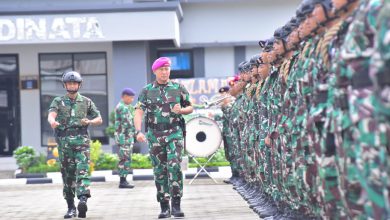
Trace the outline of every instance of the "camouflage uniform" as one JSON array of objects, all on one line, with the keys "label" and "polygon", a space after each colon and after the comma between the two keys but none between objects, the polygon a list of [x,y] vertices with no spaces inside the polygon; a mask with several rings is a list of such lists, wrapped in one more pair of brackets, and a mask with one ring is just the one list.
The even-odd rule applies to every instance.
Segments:
[{"label": "camouflage uniform", "polygon": [[165,85],[161,85],[156,82],[147,85],[141,92],[138,98],[138,103],[136,107],[142,110],[145,114],[146,122],[148,131],[146,135],[149,143],[149,150],[154,172],[155,179],[155,183],[157,190],[157,202],[167,201],[171,198],[181,198],[183,194],[183,176],[180,165],[182,159],[183,143],[183,132],[179,124],[180,120],[182,116],[172,112],[174,105],[184,101],[189,103],[189,94],[185,87],[178,83],[170,81]]},{"label": "camouflage uniform", "polygon": [[90,139],[87,130],[87,126],[83,126],[81,123],[81,119],[88,117],[89,118],[95,118],[100,116],[100,113],[93,102],[88,98],[77,93],[75,100],[71,100],[67,95],[60,97],[56,97],[52,102],[49,108],[49,112],[57,112],[56,120],[61,124],[56,129],[56,141],[58,145],[59,157],[61,164],[61,172],[64,186],[63,191],[64,198],[68,200],[72,200],[76,194],[79,199],[82,195],[89,197],[91,196],[89,187],[90,185],[89,167],[90,159]]},{"label": "camouflage uniform", "polygon": [[294,171],[292,154],[291,137],[291,132],[288,128],[289,110],[291,103],[292,98],[288,89],[287,81],[291,70],[296,60],[298,54],[296,51],[291,58],[287,59],[282,63],[278,79],[279,84],[277,89],[280,96],[278,106],[280,113],[272,133],[271,134],[272,138],[280,145],[281,159],[281,163],[280,167],[281,171],[281,177],[282,191],[283,199],[290,209],[296,209],[298,204],[294,201],[297,196],[295,188],[295,183],[293,175]]},{"label": "camouflage uniform", "polygon": [[126,177],[129,173],[131,166],[131,156],[133,148],[134,140],[134,135],[135,131],[133,119],[134,117],[134,107],[131,105],[127,105],[122,101],[117,104],[115,111],[115,141],[119,148],[118,156],[119,158],[118,169],[120,177]]},{"label": "camouflage uniform", "polygon": [[265,139],[268,133],[269,114],[268,107],[269,89],[272,84],[270,77],[267,77],[264,82],[261,90],[260,101],[260,129],[260,136],[259,149],[260,155],[259,159],[260,169],[260,175],[263,181],[264,192],[271,196],[272,193],[272,177],[271,158],[270,151],[269,147],[265,145]]},{"label": "camouflage uniform", "polygon": [[357,207],[355,207],[354,214],[362,218],[374,218],[376,219],[389,218],[389,206],[387,184],[388,186],[388,174],[385,169],[388,167],[387,154],[387,148],[388,140],[386,137],[386,124],[382,123],[375,117],[381,108],[375,100],[374,86],[369,71],[375,47],[375,37],[377,25],[377,16],[383,4],[380,0],[365,1],[361,1],[359,10],[354,20],[351,24],[342,47],[342,58],[346,63],[348,78],[353,85],[348,89],[349,105],[349,113],[353,125],[350,130],[353,140],[351,146],[351,150],[353,162],[348,169],[355,170],[356,185]]},{"label": "camouflage uniform", "polygon": [[[258,144],[258,131],[256,130],[256,126],[258,127],[258,124],[256,125],[256,119],[255,121],[257,109],[256,102],[256,91],[259,82],[254,82],[256,83],[252,83],[250,88],[247,92],[248,99],[247,112],[247,120],[248,142],[246,152],[247,162],[246,160],[247,177],[248,181],[254,183],[256,179],[256,157],[255,148],[257,148]],[[258,119],[257,122],[258,123]]]},{"label": "camouflage uniform", "polygon": [[229,104],[227,105],[222,107],[221,109],[223,113],[222,120],[223,125],[222,132],[223,140],[224,144],[225,156],[227,160],[230,164],[231,170],[233,176],[238,176],[237,171],[237,169],[234,162],[233,152],[233,142],[231,132],[230,133],[231,127],[231,122],[230,122],[232,106],[233,105]]},{"label": "camouflage uniform", "polygon": [[240,175],[245,178],[246,181],[249,181],[248,176],[247,164],[248,162],[248,156],[247,151],[249,143],[249,132],[250,128],[248,125],[248,110],[249,110],[248,106],[250,98],[250,90],[248,95],[247,93],[250,88],[251,88],[252,84],[248,83],[245,88],[244,88],[240,107],[239,116],[239,127],[242,129],[240,134],[241,134],[240,138],[239,163],[241,173]]},{"label": "camouflage uniform", "polygon": [[231,121],[231,129],[233,146],[232,157],[233,155],[234,159],[232,158],[235,164],[236,169],[240,176],[241,178],[243,173],[243,168],[241,165],[240,150],[241,152],[241,137],[243,129],[244,128],[240,127],[239,121],[240,121],[239,117],[239,113],[242,109],[241,110],[241,105],[243,101],[243,98],[244,94],[242,93],[237,96],[237,97],[235,102],[233,103],[231,116],[232,116]]},{"label": "camouflage uniform", "polygon": [[284,200],[281,176],[282,176],[281,169],[281,152],[280,145],[279,141],[277,137],[277,131],[276,129],[278,121],[278,117],[280,113],[281,96],[280,89],[280,68],[273,66],[271,72],[269,86],[270,84],[268,95],[268,110],[269,115],[268,120],[268,129],[267,134],[271,139],[271,145],[268,147],[270,151],[270,157],[271,165],[270,163],[272,178],[272,196],[277,203],[278,204]]}]

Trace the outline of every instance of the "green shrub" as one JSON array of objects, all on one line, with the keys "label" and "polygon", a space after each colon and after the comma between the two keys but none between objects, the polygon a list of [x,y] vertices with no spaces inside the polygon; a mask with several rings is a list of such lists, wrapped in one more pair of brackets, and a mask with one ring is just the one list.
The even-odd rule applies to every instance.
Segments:
[{"label": "green shrub", "polygon": [[33,166],[29,167],[28,166],[27,172],[30,173],[41,173],[54,172],[58,172],[60,171],[60,167],[59,163],[53,164],[55,165],[50,166],[44,163],[40,163],[38,164],[34,164]]},{"label": "green shrub", "polygon": [[110,114],[109,121],[110,123],[108,127],[106,127],[105,132],[106,135],[112,138],[114,138],[115,130],[114,123],[115,125],[115,111],[112,111]]},{"label": "green shrub", "polygon": [[[211,160],[209,161],[212,162],[221,162],[225,163],[229,161],[226,160],[224,149],[219,149],[215,154]],[[198,157],[197,158],[195,158],[199,161],[197,162],[203,163],[207,162],[208,158]],[[194,161],[191,156],[189,162],[192,163],[194,163]]]},{"label": "green shrub", "polygon": [[98,160],[101,154],[102,154],[102,150],[101,149],[102,145],[100,141],[98,140],[94,141],[91,141],[90,148],[90,159],[95,165]]},{"label": "green shrub", "polygon": [[135,153],[133,154],[132,155],[132,160],[131,167],[137,169],[145,169],[152,168],[152,164],[149,155],[139,154],[140,153]]},{"label": "green shrub", "polygon": [[32,165],[34,161],[36,153],[35,149],[33,147],[29,146],[21,146],[14,150],[13,155],[14,159],[15,158],[18,165],[22,170],[22,172],[26,172],[28,167]]},{"label": "green shrub", "polygon": [[113,170],[117,168],[117,163],[118,165],[119,160],[117,156],[118,155],[108,153],[104,153],[100,155],[98,160],[97,161],[95,166],[95,170]]},{"label": "green shrub", "polygon": [[[230,166],[230,163],[226,161],[227,162],[211,162],[206,165],[206,167],[211,167],[226,166]],[[199,165],[195,163],[189,163],[189,167],[191,168],[195,168],[199,167]]]}]

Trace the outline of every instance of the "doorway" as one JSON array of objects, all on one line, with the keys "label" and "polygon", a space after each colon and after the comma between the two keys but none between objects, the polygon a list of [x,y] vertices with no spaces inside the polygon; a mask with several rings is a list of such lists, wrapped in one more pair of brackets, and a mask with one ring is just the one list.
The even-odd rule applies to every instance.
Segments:
[{"label": "doorway", "polygon": [[7,156],[12,155],[14,149],[16,149],[20,144],[20,104],[19,83],[18,55],[0,55],[0,156]]}]

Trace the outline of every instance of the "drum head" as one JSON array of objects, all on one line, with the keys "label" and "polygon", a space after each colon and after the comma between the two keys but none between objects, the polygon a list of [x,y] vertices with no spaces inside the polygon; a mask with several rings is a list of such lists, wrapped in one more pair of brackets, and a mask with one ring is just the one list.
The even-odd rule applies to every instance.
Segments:
[{"label": "drum head", "polygon": [[186,139],[186,148],[187,152],[193,156],[200,157],[207,157],[211,155],[218,150],[222,141],[221,131],[218,125],[214,120],[204,117],[197,117],[190,120],[186,123],[186,132],[187,130]]}]

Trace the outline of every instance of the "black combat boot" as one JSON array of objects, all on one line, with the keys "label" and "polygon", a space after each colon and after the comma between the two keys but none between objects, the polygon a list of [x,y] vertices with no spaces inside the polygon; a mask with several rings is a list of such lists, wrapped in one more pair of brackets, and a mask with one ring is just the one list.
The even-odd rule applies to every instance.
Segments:
[{"label": "black combat boot", "polygon": [[170,208],[169,201],[161,201],[160,204],[161,209],[161,213],[158,216],[159,219],[165,218],[169,218],[171,217]]},{"label": "black combat boot", "polygon": [[78,216],[80,218],[86,218],[86,213],[88,209],[87,206],[87,201],[88,197],[84,195],[82,196],[80,196],[79,201],[78,207],[77,208],[79,213]]},{"label": "black combat boot", "polygon": [[184,217],[184,213],[182,211],[180,206],[181,198],[172,198],[172,202],[171,206],[172,210],[172,215],[175,217]]},{"label": "black combat boot", "polygon": [[120,177],[119,189],[120,188],[134,188],[134,185],[131,184],[127,182],[126,177]]},{"label": "black combat boot", "polygon": [[74,202],[74,200],[72,199],[67,199],[66,202],[67,200],[68,209],[65,215],[64,214],[64,219],[66,219],[76,217],[77,212],[76,209]]}]

